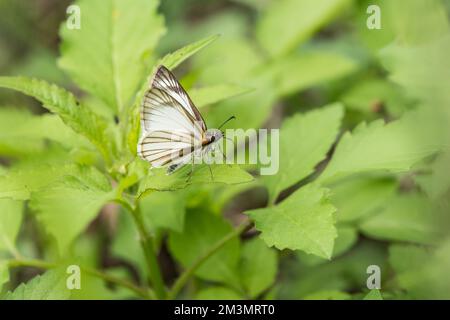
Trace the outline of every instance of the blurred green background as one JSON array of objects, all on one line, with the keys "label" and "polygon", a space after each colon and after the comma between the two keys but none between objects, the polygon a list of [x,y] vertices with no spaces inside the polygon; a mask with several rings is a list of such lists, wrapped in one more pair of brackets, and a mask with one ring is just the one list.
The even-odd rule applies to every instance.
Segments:
[{"label": "blurred green background", "polygon": [[[412,1],[288,0],[169,0],[160,2],[158,13],[163,16],[166,31],[146,61],[151,66],[159,57],[210,35],[220,34],[219,38],[177,68],[175,73],[195,101],[205,106],[200,108],[209,127],[214,127],[233,114],[238,120],[229,123],[229,128],[283,128],[293,150],[305,140],[333,125],[312,117],[302,122],[305,132],[284,120],[340,102],[345,110],[339,132],[342,158],[335,155],[336,142],[326,154],[326,159],[312,166],[313,172],[274,191],[269,180],[258,178],[251,183],[227,186],[201,184],[173,192],[152,194],[142,200],[144,218],[155,234],[158,257],[165,283],[171,285],[202,247],[217,240],[216,233],[221,235],[248,218],[243,211],[266,207],[267,203],[281,203],[297,190],[315,179],[322,173],[341,172],[343,176],[327,180],[331,202],[337,210],[333,223],[337,231],[332,257],[328,259],[299,250],[269,248],[267,238],[258,237],[255,227],[230,243],[192,279],[178,297],[206,299],[360,299],[365,297],[391,299],[450,299],[450,281],[446,275],[450,265],[450,243],[447,239],[450,216],[448,199],[450,182],[448,168],[450,81],[448,52],[450,48],[449,19],[450,1],[416,0]],[[67,18],[66,9],[72,1],[54,0],[0,0],[0,75],[37,77],[66,88],[83,101],[92,99],[58,64],[60,53],[60,25]],[[68,160],[98,166],[91,152],[71,149],[64,136],[54,139],[55,131],[33,136],[37,131],[46,132],[45,110],[36,100],[10,90],[0,89],[0,171],[3,177],[14,167],[33,169],[33,158],[51,166]],[[132,220],[118,205],[107,204],[76,239],[71,248],[71,255],[83,263],[134,283],[143,284],[148,274]],[[13,231],[0,227],[0,233],[13,235],[19,254],[44,261],[57,261],[54,239],[47,233],[25,200],[18,210],[10,203],[1,203],[4,217],[10,212],[24,212],[23,222]],[[92,274],[72,298],[124,299],[137,297],[134,293],[120,286],[105,283]],[[18,263],[7,271],[9,275],[2,289],[4,293],[42,273],[44,268]],[[369,293],[366,283],[370,264],[381,267],[381,290]],[[373,3],[381,8],[381,29],[367,29],[368,8]],[[279,157],[292,158],[295,163],[281,164],[287,168],[308,160],[308,155],[282,151]],[[95,112],[118,120],[104,103],[95,102]],[[0,240],[0,257],[10,258],[12,252]],[[221,96],[221,90],[232,97],[221,101],[208,95]],[[394,125],[378,129],[376,119]],[[339,159],[331,167],[326,164],[335,156]],[[216,90],[202,92],[198,89],[210,86]],[[254,167],[248,166],[249,173],[255,173]]]}]

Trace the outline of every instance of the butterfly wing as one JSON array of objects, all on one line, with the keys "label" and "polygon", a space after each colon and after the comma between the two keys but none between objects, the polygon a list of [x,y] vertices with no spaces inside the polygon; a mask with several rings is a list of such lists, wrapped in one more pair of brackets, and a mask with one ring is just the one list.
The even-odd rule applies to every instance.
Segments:
[{"label": "butterfly wing", "polygon": [[161,65],[157,70],[152,81],[150,88],[146,93],[141,108],[141,125],[143,133],[138,144],[138,155],[143,159],[150,162],[153,167],[158,167],[169,165],[168,173],[171,173],[191,159],[196,148],[201,147],[201,142],[204,136],[206,128],[205,122],[185,91],[170,71]]},{"label": "butterfly wing", "polygon": [[155,74],[152,82],[151,87],[164,91],[171,95],[172,98],[179,102],[179,104],[183,106],[184,109],[188,111],[191,116],[200,124],[202,130],[205,131],[207,130],[206,124],[202,116],[191,100],[187,93],[172,73],[167,68],[163,66],[159,66]]}]

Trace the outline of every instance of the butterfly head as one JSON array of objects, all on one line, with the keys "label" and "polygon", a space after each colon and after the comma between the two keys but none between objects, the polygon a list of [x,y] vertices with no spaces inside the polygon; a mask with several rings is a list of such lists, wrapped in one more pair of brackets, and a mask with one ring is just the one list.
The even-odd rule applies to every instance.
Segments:
[{"label": "butterfly head", "polygon": [[210,129],[206,131],[206,138],[209,143],[211,143],[219,141],[223,136],[223,134],[221,130],[217,129]]}]

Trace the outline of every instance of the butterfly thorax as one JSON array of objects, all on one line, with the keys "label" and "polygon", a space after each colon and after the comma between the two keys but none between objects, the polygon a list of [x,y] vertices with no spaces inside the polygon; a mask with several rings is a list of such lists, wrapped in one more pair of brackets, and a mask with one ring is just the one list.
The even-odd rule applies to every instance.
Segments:
[{"label": "butterfly thorax", "polygon": [[223,133],[218,129],[208,129],[205,133],[202,143],[203,146],[211,144],[218,141],[223,137]]}]

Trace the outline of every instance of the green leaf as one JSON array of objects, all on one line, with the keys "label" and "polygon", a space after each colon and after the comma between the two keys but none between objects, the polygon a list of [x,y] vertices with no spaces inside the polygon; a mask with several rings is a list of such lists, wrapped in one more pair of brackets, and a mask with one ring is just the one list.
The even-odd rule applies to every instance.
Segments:
[{"label": "green leaf", "polygon": [[191,178],[189,178],[189,174],[192,168],[189,164],[170,175],[166,175],[166,168],[149,170],[148,175],[143,180],[140,185],[138,194],[142,194],[148,190],[158,190],[162,191],[173,190],[184,188],[191,184],[210,183],[238,184],[252,181],[253,177],[245,171],[241,169],[236,165],[230,166],[224,164],[222,165],[211,165],[212,177],[207,165],[203,165],[195,166]]},{"label": "green leaf", "polygon": [[336,210],[329,202],[326,189],[321,188],[315,184],[309,184],[296,191],[284,201],[275,206],[267,208],[248,211],[245,212],[255,221],[255,226],[257,230],[262,231],[260,237],[265,241],[268,246],[274,246],[281,250],[288,248],[292,250],[301,250],[322,257],[330,259],[333,251],[334,240],[337,236],[337,232],[333,222],[335,222],[334,213]]},{"label": "green leaf", "polygon": [[277,175],[263,176],[263,180],[269,191],[269,201],[273,203],[281,191],[292,185],[311,174],[318,163],[325,158],[326,154],[330,149],[336,138],[343,115],[342,105],[336,104],[321,109],[309,112],[305,114],[298,114],[286,120],[280,130],[279,170]]},{"label": "green leaf", "polygon": [[277,273],[278,263],[276,252],[272,249],[267,247],[261,239],[257,238],[253,238],[243,244],[239,269],[241,277],[241,280],[246,291],[251,298],[256,298],[274,282]]},{"label": "green leaf", "polygon": [[241,300],[242,298],[241,296],[234,291],[228,288],[222,287],[217,287],[219,286],[215,287],[210,287],[202,290],[198,292],[195,298],[198,300]]},{"label": "green leaf", "polygon": [[310,294],[304,297],[305,300],[349,300],[351,299],[351,295],[345,292],[331,290],[327,290],[325,291],[321,291],[313,293]]},{"label": "green leaf", "polygon": [[73,148],[82,146],[87,147],[91,146],[82,137],[76,134],[68,127],[64,124],[58,116],[49,114],[38,116],[32,114],[25,109],[11,108],[0,108],[0,154],[16,156],[15,155],[28,154],[36,152],[41,152],[45,147],[45,140],[47,139],[61,143],[64,146]]},{"label": "green leaf", "polygon": [[189,92],[190,96],[197,107],[201,107],[212,104],[243,94],[250,92],[253,89],[241,87],[237,85],[231,84],[222,84],[220,85],[214,85],[196,89],[191,89]]},{"label": "green leaf", "polygon": [[7,300],[68,300],[71,296],[71,291],[66,286],[66,282],[67,274],[61,269],[47,271],[42,275],[35,276],[31,281],[22,284],[13,291],[6,293],[2,299]]},{"label": "green leaf", "polygon": [[169,69],[174,69],[185,60],[199,51],[217,39],[220,35],[213,35],[200,40],[185,46],[172,53],[166,55],[161,59],[159,60],[158,64],[163,65]]},{"label": "green leaf", "polygon": [[81,28],[73,30],[67,28],[66,22],[61,25],[60,34],[62,39],[60,65],[82,89],[101,99],[111,108],[117,112],[122,110],[130,104],[148,69],[146,65],[155,48],[158,41],[165,32],[163,17],[156,13],[159,1],[135,0],[125,1],[103,0],[82,0],[74,2],[79,6],[82,13]]},{"label": "green leaf", "polygon": [[331,191],[330,200],[337,209],[337,215],[338,221],[348,222],[357,220],[367,215],[375,212],[389,203],[389,199],[393,196],[398,186],[397,182],[392,178],[388,177],[356,176],[340,181],[335,184],[330,186]]},{"label": "green leaf", "polygon": [[400,120],[394,121],[385,125],[381,119],[368,124],[362,123],[351,133],[345,133],[339,143],[331,160],[324,171],[317,180],[323,183],[329,183],[335,180],[355,173],[388,171],[395,172],[407,171],[419,161],[445,148],[449,144],[447,132],[448,128],[445,118],[440,117],[440,115],[423,108],[406,113]]},{"label": "green leaf", "polygon": [[[273,82],[279,96],[286,96],[302,90],[334,80],[348,75],[356,70],[357,66],[356,62],[349,58],[342,55],[330,52],[318,51],[291,55],[282,59],[277,60],[274,64],[268,66],[265,71],[273,78]],[[293,70],[301,70],[301,72],[296,72]]]},{"label": "green leaf", "polygon": [[28,200],[33,192],[67,175],[77,175],[79,172],[79,167],[71,164],[58,166],[34,164],[29,167],[22,168],[20,167],[11,169],[7,174],[0,176],[0,198],[9,198],[17,200]]},{"label": "green leaf", "polygon": [[433,199],[439,199],[440,197],[444,197],[450,188],[450,180],[448,166],[450,162],[450,149],[437,157],[434,161],[429,168],[431,171],[431,173],[427,175],[417,175],[415,178],[417,182],[420,186],[427,194],[427,195]]},{"label": "green leaf", "polygon": [[445,216],[439,212],[437,207],[432,204],[426,197],[416,193],[409,193],[411,194],[400,195],[390,200],[388,205],[379,213],[371,216],[361,222],[360,227],[361,231],[368,236],[373,237],[377,239],[414,242],[422,244],[432,244],[436,242],[445,235],[446,229],[444,221]]},{"label": "green leaf", "polygon": [[105,203],[114,199],[114,191],[111,190],[111,185],[105,176],[92,167],[82,169],[78,176],[66,176],[48,186],[33,193],[30,202],[30,206],[37,214],[38,219],[52,236],[57,240],[58,246],[60,253],[65,252],[71,243],[87,226],[96,216]]},{"label": "green leaf", "polygon": [[41,80],[33,79],[22,77],[0,77],[0,87],[16,90],[33,97],[40,101],[44,107],[60,116],[64,123],[70,127],[76,132],[88,138],[102,153],[106,157],[108,157],[108,147],[111,143],[104,134],[107,127],[106,121],[88,109],[83,105],[78,104],[73,95],[64,89]]},{"label": "green leaf", "polygon": [[410,298],[417,299],[450,299],[450,286],[448,281],[446,281],[450,263],[449,259],[450,253],[450,242],[447,240],[436,249],[430,250],[425,247],[410,245],[392,245],[389,249],[389,261],[393,268],[396,274],[396,281],[401,289],[405,290]]},{"label": "green leaf", "polygon": [[116,233],[112,243],[111,249],[114,256],[125,260],[132,264],[138,271],[142,279],[147,279],[148,275],[148,269],[144,255],[140,243],[140,239],[138,231],[130,213],[122,210],[119,213]]},{"label": "green leaf", "polygon": [[17,249],[15,244],[17,235],[20,229],[22,222],[23,202],[9,199],[0,199],[0,251],[6,250],[12,253]]},{"label": "green leaf", "polygon": [[372,289],[363,299],[364,300],[383,300],[380,290],[376,289]]},{"label": "green leaf", "polygon": [[256,32],[256,36],[263,48],[273,56],[283,54],[293,49],[301,43],[309,38],[313,33],[333,19],[344,7],[350,1],[346,0],[305,0],[301,1],[295,0],[279,0],[271,3],[264,11],[258,22]]},{"label": "green leaf", "polygon": [[[332,256],[333,259],[340,256],[351,249],[354,246],[358,239],[358,234],[356,228],[351,226],[343,225],[337,225],[337,237],[334,244]],[[301,251],[297,251],[297,256],[302,262],[309,266],[313,266],[328,262],[328,260],[320,257],[307,254]]]},{"label": "green leaf", "polygon": [[139,200],[145,224],[152,230],[160,229],[162,228],[179,232],[183,231],[185,216],[184,202],[183,195],[179,193],[167,192],[153,192]]},{"label": "green leaf", "polygon": [[[232,231],[232,227],[222,219],[200,208],[188,211],[183,233],[171,232],[169,238],[169,247],[171,252],[184,268],[190,267],[194,261],[207,252],[211,247],[225,236]],[[239,242],[237,237],[227,242],[227,243],[204,262],[197,270],[195,274],[199,277],[206,280],[222,282],[232,286],[238,283],[237,267],[239,256]]]},{"label": "green leaf", "polygon": [[401,116],[403,112],[407,110],[409,104],[400,87],[391,82],[379,79],[364,79],[364,81],[359,82],[343,95],[342,102],[345,104],[346,108],[363,113],[365,115],[376,115],[379,110],[377,110],[378,106],[382,106],[392,115],[396,117]]}]

